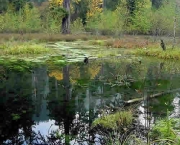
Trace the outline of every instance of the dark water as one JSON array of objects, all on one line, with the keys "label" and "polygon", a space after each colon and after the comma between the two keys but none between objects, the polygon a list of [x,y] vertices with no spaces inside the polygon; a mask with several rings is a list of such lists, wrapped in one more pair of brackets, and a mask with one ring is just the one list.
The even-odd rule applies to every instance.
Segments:
[{"label": "dark water", "polygon": [[[99,144],[95,137],[93,138],[88,132],[94,119],[98,117],[104,108],[111,108],[122,107],[124,101],[160,92],[179,88],[180,84],[180,66],[178,62],[168,62],[157,60],[143,58],[141,63],[136,59],[129,59],[113,58],[109,59],[95,60],[86,65],[82,63],[71,64],[64,66],[51,64],[34,66],[31,70],[27,69],[21,70],[6,66],[0,66],[0,140],[0,144],[70,144]],[[151,122],[154,123],[158,118],[166,116],[167,110],[171,112],[171,117],[178,117],[180,112],[179,107],[179,95],[178,90],[172,93],[162,96],[149,101],[149,110],[151,118]],[[137,106],[142,113],[139,117],[142,124],[146,123],[145,117],[144,115],[146,103],[143,103]]]}]

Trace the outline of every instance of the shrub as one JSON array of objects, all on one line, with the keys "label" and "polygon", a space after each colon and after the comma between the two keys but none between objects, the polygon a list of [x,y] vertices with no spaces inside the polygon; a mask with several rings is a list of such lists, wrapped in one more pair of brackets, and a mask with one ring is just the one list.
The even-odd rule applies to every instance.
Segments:
[{"label": "shrub", "polygon": [[15,12],[10,9],[8,9],[6,13],[0,15],[0,23],[1,25],[0,32],[35,32],[40,31],[41,24],[40,17],[40,16],[37,9],[36,8],[32,8],[32,10],[27,3],[24,7],[24,8],[17,12]]},{"label": "shrub", "polygon": [[72,33],[79,32],[84,32],[85,30],[84,25],[83,27],[82,20],[79,18],[75,20],[71,25],[71,31]]}]

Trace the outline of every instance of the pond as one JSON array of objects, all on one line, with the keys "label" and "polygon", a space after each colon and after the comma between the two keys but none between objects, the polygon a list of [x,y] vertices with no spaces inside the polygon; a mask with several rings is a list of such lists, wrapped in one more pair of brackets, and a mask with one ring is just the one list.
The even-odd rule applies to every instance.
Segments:
[{"label": "pond", "polygon": [[[124,102],[136,98],[144,97],[146,101],[136,104],[136,107],[140,112],[137,117],[140,121],[142,125],[146,126],[147,121],[145,118],[148,112],[150,118],[149,122],[153,124],[158,118],[166,117],[168,109],[171,117],[179,117],[180,113],[179,98],[180,66],[178,62],[166,61],[159,60],[148,58],[144,58],[140,61],[135,57],[128,56],[124,57],[116,57],[96,59],[90,60],[87,65],[82,62],[70,63],[65,65],[49,63],[45,64],[38,64],[31,66],[31,69],[17,69],[20,67],[14,67],[13,63],[11,67],[1,64],[0,67],[0,130],[0,144],[21,144],[25,145],[30,144],[42,145],[49,144],[101,144],[97,133],[93,136],[90,131],[92,122],[101,115],[105,111],[112,110],[124,106]],[[171,90],[176,90],[161,96],[147,101],[146,98],[149,95],[156,94],[160,92],[165,92]]]}]

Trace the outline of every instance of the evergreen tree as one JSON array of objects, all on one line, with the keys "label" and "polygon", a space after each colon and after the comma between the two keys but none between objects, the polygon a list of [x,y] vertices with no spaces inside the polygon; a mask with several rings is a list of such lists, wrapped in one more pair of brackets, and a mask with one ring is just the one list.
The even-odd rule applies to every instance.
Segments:
[{"label": "evergreen tree", "polygon": [[162,6],[164,0],[151,0],[152,4],[153,7],[157,9],[158,8],[161,6]]},{"label": "evergreen tree", "polygon": [[0,0],[0,13],[1,13],[7,10],[8,4],[8,0]]}]

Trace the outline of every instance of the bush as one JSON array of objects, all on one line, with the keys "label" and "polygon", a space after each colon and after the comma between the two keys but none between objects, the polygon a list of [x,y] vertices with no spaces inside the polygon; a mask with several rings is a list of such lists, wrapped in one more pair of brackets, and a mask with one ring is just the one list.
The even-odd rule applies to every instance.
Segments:
[{"label": "bush", "polygon": [[32,8],[32,10],[27,3],[24,7],[24,8],[17,12],[15,12],[10,9],[8,9],[6,13],[0,15],[0,26],[1,24],[0,32],[35,32],[40,31],[41,25],[40,16],[37,9],[36,8]]},{"label": "bush", "polygon": [[123,19],[121,19],[121,18],[118,11],[105,11],[105,12],[98,14],[100,13],[98,13],[89,19],[87,24],[86,29],[90,30],[94,30],[100,32],[100,33],[105,35],[112,34],[120,34],[118,33],[122,32]]},{"label": "bush", "polygon": [[71,31],[72,33],[79,32],[84,32],[85,30],[84,25],[83,27],[82,20],[79,18],[75,20],[71,25]]}]

